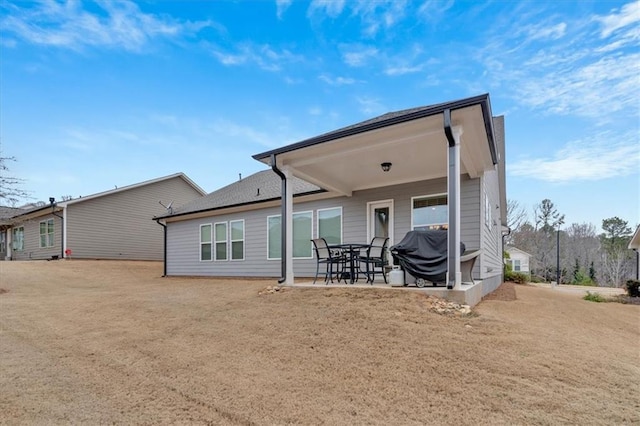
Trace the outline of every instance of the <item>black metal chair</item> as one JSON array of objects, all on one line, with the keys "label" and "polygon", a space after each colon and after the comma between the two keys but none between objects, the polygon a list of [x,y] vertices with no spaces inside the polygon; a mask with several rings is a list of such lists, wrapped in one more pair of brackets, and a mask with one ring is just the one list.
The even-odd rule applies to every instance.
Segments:
[{"label": "black metal chair", "polygon": [[325,239],[323,238],[311,239],[314,246],[317,262],[316,274],[313,283],[314,285],[320,272],[320,264],[326,264],[324,273],[325,279],[325,283],[328,284],[330,280],[333,284],[334,264],[336,267],[336,277],[339,283],[342,276],[346,262],[346,256],[342,251],[334,249],[330,249]]},{"label": "black metal chair", "polygon": [[[385,267],[387,266],[388,262],[386,255],[386,249],[388,244],[389,238],[381,237],[374,237],[372,240],[370,245],[363,254],[361,251],[357,261],[365,266],[364,270],[368,283],[373,284],[375,278],[376,270],[382,274],[385,284],[387,280],[385,272]],[[360,270],[362,270],[362,266],[360,266]]]}]

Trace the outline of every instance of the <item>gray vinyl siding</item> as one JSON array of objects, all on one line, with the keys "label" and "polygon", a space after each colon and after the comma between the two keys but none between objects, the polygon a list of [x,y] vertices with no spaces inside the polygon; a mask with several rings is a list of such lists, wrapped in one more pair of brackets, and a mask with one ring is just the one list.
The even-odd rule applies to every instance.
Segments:
[{"label": "gray vinyl siding", "polygon": [[[276,207],[236,213],[167,223],[167,275],[271,277],[279,277],[281,273],[281,261],[267,259],[267,216],[280,215],[280,207]],[[313,211],[312,235],[317,237],[317,210],[335,207],[342,207],[342,220],[343,242],[367,242],[367,202],[394,199],[394,243],[398,243],[411,228],[411,197],[446,193],[447,187],[446,178],[438,179],[408,184],[385,187],[355,192],[351,197],[341,197],[294,204],[294,212]],[[233,220],[243,219],[245,224],[245,261],[200,261],[199,233],[200,225]],[[461,220],[462,224],[461,237],[469,250],[481,247],[479,222],[480,214],[480,179],[471,179],[464,177],[462,181],[461,197],[463,201]],[[312,277],[315,273],[316,263],[315,259],[294,259],[294,275],[298,277]],[[478,267],[474,277],[480,273]]]},{"label": "gray vinyl siding", "polygon": [[[61,247],[62,243],[61,236],[61,219],[52,215],[48,215],[13,224],[13,228],[17,228],[24,227],[24,250],[20,251],[12,250],[12,260],[36,260],[49,259],[53,256],[61,256]],[[40,248],[40,223],[49,219],[54,219],[54,243],[53,247]],[[12,233],[14,231],[8,230]]]},{"label": "gray vinyl siding", "polygon": [[143,260],[163,260],[163,228],[151,219],[155,216],[167,212],[159,202],[168,203],[173,201],[173,206],[179,206],[202,195],[180,177],[133,188],[128,190],[69,204],[66,209],[67,219],[67,248],[71,250],[73,258]]}]

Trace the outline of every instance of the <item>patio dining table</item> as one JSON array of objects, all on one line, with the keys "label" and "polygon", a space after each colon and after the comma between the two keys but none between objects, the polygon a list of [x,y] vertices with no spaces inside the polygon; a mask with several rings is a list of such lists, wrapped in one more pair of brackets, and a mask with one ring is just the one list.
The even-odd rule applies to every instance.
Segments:
[{"label": "patio dining table", "polygon": [[328,245],[328,249],[335,249],[340,250],[347,255],[349,264],[349,274],[350,284],[354,283],[356,275],[356,266],[355,261],[357,258],[357,254],[359,254],[362,249],[366,249],[370,247],[370,244],[364,243],[346,243],[342,244],[338,244]]}]

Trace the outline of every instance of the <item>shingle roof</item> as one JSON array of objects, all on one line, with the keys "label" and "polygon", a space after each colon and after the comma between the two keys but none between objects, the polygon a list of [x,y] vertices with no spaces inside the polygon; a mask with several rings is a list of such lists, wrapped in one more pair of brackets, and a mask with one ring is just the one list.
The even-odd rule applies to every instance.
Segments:
[{"label": "shingle roof", "polygon": [[[191,213],[214,210],[222,208],[258,203],[281,198],[281,178],[271,170],[263,170],[215,191],[203,197],[199,198],[173,209],[171,214],[163,215],[158,217],[166,217],[179,216]],[[298,195],[323,191],[319,187],[293,176],[292,181],[293,195]]]}]

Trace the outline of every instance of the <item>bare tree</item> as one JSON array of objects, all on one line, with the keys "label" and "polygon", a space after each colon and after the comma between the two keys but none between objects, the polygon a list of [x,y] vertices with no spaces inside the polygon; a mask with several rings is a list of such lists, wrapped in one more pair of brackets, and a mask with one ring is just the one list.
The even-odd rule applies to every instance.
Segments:
[{"label": "bare tree", "polygon": [[566,229],[566,243],[562,248],[562,267],[573,271],[575,281],[577,276],[584,277],[583,281],[595,274],[591,270],[600,259],[600,243],[595,226],[589,223],[573,223]]},{"label": "bare tree", "polygon": [[523,223],[524,224],[527,220],[527,213],[525,209],[517,200],[509,199],[507,202],[507,225],[512,232],[517,231]]},{"label": "bare tree", "polygon": [[632,261],[631,251],[626,248],[631,237],[631,229],[628,225],[628,222],[616,217],[611,218],[604,219],[602,223],[602,228],[605,232],[600,236],[602,247],[602,275],[606,283],[616,287],[622,285],[625,277],[631,274],[632,266]]},{"label": "bare tree", "polygon": [[5,205],[14,206],[22,199],[28,198],[29,196],[28,192],[19,187],[24,183],[24,180],[16,177],[11,174],[7,163],[11,161],[16,161],[15,157],[3,157],[0,152],[0,205]]},{"label": "bare tree", "polygon": [[554,260],[556,256],[556,237],[555,233],[564,222],[564,215],[559,213],[553,203],[548,199],[544,199],[542,202],[534,207],[535,227],[535,250],[532,254],[534,258],[537,269],[535,273],[542,276],[547,280],[551,280],[557,271]]}]

